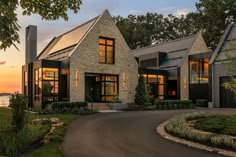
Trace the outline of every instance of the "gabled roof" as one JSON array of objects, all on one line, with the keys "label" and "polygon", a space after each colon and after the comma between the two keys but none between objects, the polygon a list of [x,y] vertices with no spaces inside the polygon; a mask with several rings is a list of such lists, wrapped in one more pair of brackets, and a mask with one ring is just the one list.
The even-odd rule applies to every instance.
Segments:
[{"label": "gabled roof", "polygon": [[175,68],[181,66],[182,63],[185,57],[188,53],[192,47],[195,41],[199,34],[198,32],[198,34],[187,37],[169,41],[168,42],[164,42],[160,44],[157,44],[146,47],[133,50],[132,53],[133,53],[135,57],[137,57],[148,54],[155,53],[163,52],[167,53],[166,59],[165,60],[161,65],[159,68],[165,70],[171,68]]},{"label": "gabled roof", "polygon": [[232,42],[235,46],[236,44],[236,24],[229,24],[224,33],[224,34],[221,39],[218,45],[211,58],[209,63],[212,64],[215,62],[219,62],[227,59],[224,52],[230,53],[232,53],[230,52],[235,53],[235,49],[232,49]]},{"label": "gabled roof", "polygon": [[60,60],[63,60],[69,57],[73,52],[76,47],[84,38],[95,24],[101,17],[105,12],[108,12],[108,10],[105,10],[101,15],[94,18],[69,31],[57,37],[54,37],[52,40],[43,50],[38,56],[38,59]]}]

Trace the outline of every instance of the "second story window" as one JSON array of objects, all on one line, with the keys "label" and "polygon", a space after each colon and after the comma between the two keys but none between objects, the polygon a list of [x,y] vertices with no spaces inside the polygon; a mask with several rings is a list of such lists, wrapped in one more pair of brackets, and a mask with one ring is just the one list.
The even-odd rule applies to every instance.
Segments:
[{"label": "second story window", "polygon": [[114,55],[114,39],[107,38],[101,37],[99,39],[99,63],[108,64],[113,64],[115,63],[114,58],[115,58]]}]

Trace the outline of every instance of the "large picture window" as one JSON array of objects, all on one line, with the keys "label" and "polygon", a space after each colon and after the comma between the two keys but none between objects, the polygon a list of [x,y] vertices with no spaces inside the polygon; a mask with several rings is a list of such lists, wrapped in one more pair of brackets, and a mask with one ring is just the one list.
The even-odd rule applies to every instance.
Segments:
[{"label": "large picture window", "polygon": [[43,86],[43,101],[49,102],[52,101],[58,101],[58,69],[54,68],[43,68],[42,72],[43,76],[42,74],[43,83],[42,88]]},{"label": "large picture window", "polygon": [[146,88],[149,86],[151,91],[151,94],[155,96],[157,98],[161,100],[165,99],[165,79],[164,81],[165,77],[162,75],[156,75],[148,74],[144,74],[143,77],[144,77],[144,81]]},{"label": "large picture window", "polygon": [[108,64],[114,64],[114,39],[110,39],[101,37],[99,39],[99,63]]},{"label": "large picture window", "polygon": [[41,101],[41,97],[43,101],[48,102],[53,101],[58,101],[58,69],[54,68],[39,68],[34,70],[34,100],[39,101]]},{"label": "large picture window", "polygon": [[202,58],[204,59],[190,60],[189,65],[190,63],[190,84],[199,84],[208,83],[209,64],[209,59],[207,58]]},{"label": "large picture window", "polygon": [[115,97],[114,96],[118,95],[118,76],[114,76],[104,75],[106,76],[102,76],[102,81],[101,79],[102,85],[102,92],[101,97],[102,95],[102,101],[104,102],[108,102],[113,101],[111,100]]},{"label": "large picture window", "polygon": [[119,77],[118,75],[100,74],[91,74],[87,73],[85,77],[85,97],[86,101],[91,102],[111,102],[115,99],[114,98],[118,96],[119,92]]}]

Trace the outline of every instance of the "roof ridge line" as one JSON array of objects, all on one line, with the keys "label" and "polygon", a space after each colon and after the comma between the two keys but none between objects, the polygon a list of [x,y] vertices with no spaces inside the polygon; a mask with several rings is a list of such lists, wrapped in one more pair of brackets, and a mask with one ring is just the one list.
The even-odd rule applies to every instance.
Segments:
[{"label": "roof ridge line", "polygon": [[192,35],[180,38],[179,38],[172,40],[171,40],[157,44],[150,45],[145,47],[139,48],[132,50],[133,51],[139,50],[147,48],[154,47],[166,44],[173,42],[174,42],[186,39],[191,38],[192,38],[198,35],[198,33],[193,35]]},{"label": "roof ridge line", "polygon": [[78,26],[77,26],[74,28],[56,37],[57,38],[65,35],[79,28],[80,27],[81,27],[96,19],[99,18],[100,14],[99,16],[97,16],[83,23]]},{"label": "roof ridge line", "polygon": [[95,18],[91,19],[95,21],[92,23],[92,24],[85,33],[80,40],[76,45],[68,56],[70,57],[74,52],[77,48],[87,35],[97,23],[105,13],[106,12],[110,13],[109,12],[106,8],[105,12],[104,10],[103,13],[102,13]]}]

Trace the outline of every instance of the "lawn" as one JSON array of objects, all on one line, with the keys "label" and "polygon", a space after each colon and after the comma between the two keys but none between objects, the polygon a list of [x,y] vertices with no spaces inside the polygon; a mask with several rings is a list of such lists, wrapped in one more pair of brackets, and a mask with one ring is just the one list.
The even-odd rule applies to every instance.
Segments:
[{"label": "lawn", "polygon": [[[54,132],[50,139],[52,140],[52,141],[45,145],[44,145],[38,149],[32,151],[26,154],[26,157],[53,157],[61,157],[63,156],[61,151],[60,149],[60,145],[63,139],[64,134],[66,130],[66,127],[70,122],[79,117],[79,115],[73,114],[35,114],[29,113],[29,120],[31,120],[39,118],[58,118],[65,123],[64,127],[58,127]],[[10,118],[11,114],[11,110],[4,108],[0,108],[0,122],[6,123]]]},{"label": "lawn", "polygon": [[[200,113],[196,112],[197,113],[192,113],[180,115],[174,117],[169,120],[167,125],[165,126],[165,130],[171,135],[198,143],[206,145],[224,149],[236,151],[236,143],[235,139],[236,133],[236,115],[228,115],[218,114],[212,115],[206,114],[199,112]],[[203,131],[198,131],[201,130]],[[206,132],[201,132],[204,131]]]},{"label": "lawn", "polygon": [[219,134],[229,135],[236,136],[236,115],[211,115],[207,116],[201,117],[197,119],[196,120],[194,124],[194,128],[198,129],[203,131],[216,133]]}]

